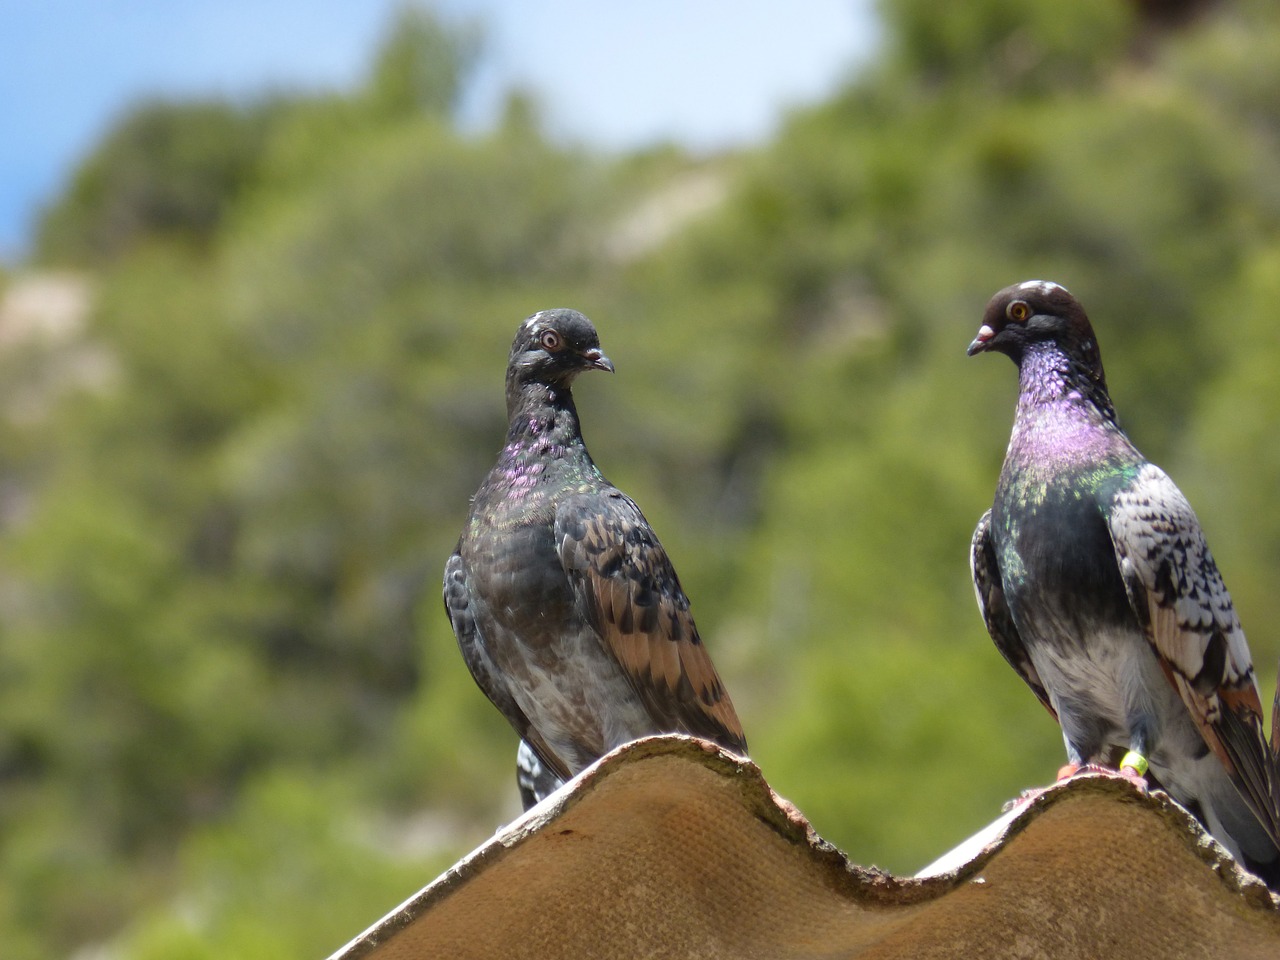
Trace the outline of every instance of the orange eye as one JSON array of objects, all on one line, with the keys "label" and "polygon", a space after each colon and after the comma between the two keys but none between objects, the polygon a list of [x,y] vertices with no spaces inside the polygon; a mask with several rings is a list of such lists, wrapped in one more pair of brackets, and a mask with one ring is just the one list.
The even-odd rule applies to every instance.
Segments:
[{"label": "orange eye", "polygon": [[546,330],[540,335],[539,340],[542,347],[547,350],[552,352],[556,352],[560,350],[563,344],[560,334],[554,330]]},{"label": "orange eye", "polygon": [[1009,305],[1006,312],[1008,317],[1012,320],[1019,323],[1024,322],[1031,316],[1031,310],[1028,304],[1024,301],[1018,300],[1014,300]]}]

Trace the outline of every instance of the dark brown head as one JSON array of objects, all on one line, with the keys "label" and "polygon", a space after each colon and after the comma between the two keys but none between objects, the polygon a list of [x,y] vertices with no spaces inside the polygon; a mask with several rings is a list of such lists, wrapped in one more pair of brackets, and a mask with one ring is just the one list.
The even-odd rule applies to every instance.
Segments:
[{"label": "dark brown head", "polygon": [[967,350],[968,355],[992,351],[1004,353],[1020,365],[1028,348],[1037,343],[1054,343],[1084,373],[1096,383],[1106,386],[1096,338],[1084,309],[1065,287],[1049,281],[1031,280],[1005,287],[992,297],[985,310],[981,327]]},{"label": "dark brown head", "polygon": [[507,374],[508,388],[530,383],[541,383],[552,387],[567,388],[578,374],[588,370],[614,371],[614,364],[602,353],[597,332],[590,320],[582,314],[570,309],[559,308],[539,312],[527,318],[518,329],[512,347]]}]

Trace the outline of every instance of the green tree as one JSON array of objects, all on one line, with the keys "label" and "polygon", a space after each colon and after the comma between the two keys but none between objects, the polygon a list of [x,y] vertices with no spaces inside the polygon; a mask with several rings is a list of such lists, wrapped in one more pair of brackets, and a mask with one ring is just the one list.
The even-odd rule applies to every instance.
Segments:
[{"label": "green tree", "polygon": [[98,266],[116,260],[142,242],[151,241],[206,244],[219,228],[237,195],[252,183],[267,131],[278,106],[270,103],[244,109],[221,101],[193,103],[155,101],[134,108],[76,170],[67,192],[41,217],[35,247],[38,260]]}]

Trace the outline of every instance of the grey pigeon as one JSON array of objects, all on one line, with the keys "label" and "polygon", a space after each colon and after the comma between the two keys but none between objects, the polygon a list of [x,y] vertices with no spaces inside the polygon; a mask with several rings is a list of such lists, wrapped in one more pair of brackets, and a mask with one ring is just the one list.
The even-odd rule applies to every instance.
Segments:
[{"label": "grey pigeon", "polygon": [[1027,281],[1000,290],[990,301],[968,355],[994,351],[1010,356],[1019,369],[1019,394],[1013,430],[991,509],[980,519],[971,544],[971,565],[979,607],[996,646],[1062,727],[1069,764],[1063,774],[1087,767],[1111,769],[1139,781],[1144,773],[1190,811],[1240,861],[1276,888],[1280,881],[1280,813],[1275,766],[1265,739],[1262,708],[1249,651],[1232,602],[1189,503],[1168,476],[1137,450],[1117,423],[1093,329],[1081,305],[1064,287],[1047,281]]},{"label": "grey pigeon", "polygon": [[[745,739],[733,705],[700,638],[673,565],[637,505],[605,479],[587,452],[570,386],[581,372],[615,369],[602,352],[594,325],[579,312],[558,308],[534,314],[519,325],[505,377],[509,433],[497,461],[473,498],[470,515],[444,573],[444,602],[465,661],[480,688],[501,711],[544,768],[532,777],[548,784],[569,779],[611,749],[642,736],[676,732],[707,738],[740,755],[746,752]],[[537,794],[523,791],[526,802]]]}]

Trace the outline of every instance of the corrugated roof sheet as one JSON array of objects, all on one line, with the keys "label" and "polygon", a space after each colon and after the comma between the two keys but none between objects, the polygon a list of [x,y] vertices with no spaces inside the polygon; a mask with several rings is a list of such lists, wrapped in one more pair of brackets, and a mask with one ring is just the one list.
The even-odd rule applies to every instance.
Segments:
[{"label": "corrugated roof sheet", "polygon": [[1169,958],[1280,958],[1280,901],[1246,873],[1181,808],[1161,794],[1144,795],[1116,778],[1088,777],[1060,784],[1000,820],[914,879],[852,864],[839,850],[822,840],[793,806],[773,793],[756,766],[695,739],[672,736],[635,741],[604,758],[552,797],[514,822],[332,956],[332,960],[418,960],[422,958],[790,958],[808,960],[844,958],[1092,958],[1146,956]]}]

